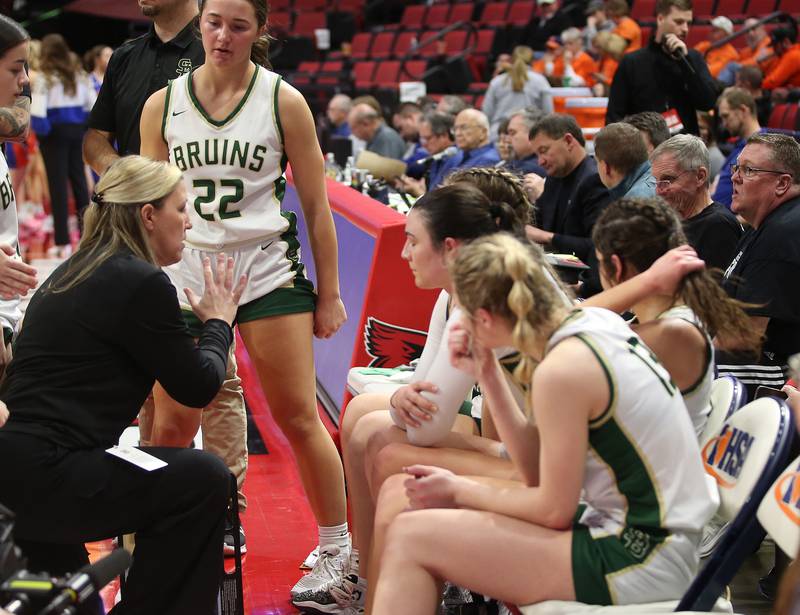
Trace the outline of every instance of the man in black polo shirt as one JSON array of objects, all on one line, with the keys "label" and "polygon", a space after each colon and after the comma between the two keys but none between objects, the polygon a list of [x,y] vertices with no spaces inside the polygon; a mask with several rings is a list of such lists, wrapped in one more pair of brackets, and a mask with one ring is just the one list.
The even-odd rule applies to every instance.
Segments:
[{"label": "man in black polo shirt", "polygon": [[538,155],[538,162],[547,173],[543,194],[536,200],[536,227],[529,225],[525,228],[528,238],[543,245],[547,251],[574,254],[592,268],[581,291],[582,296],[588,296],[600,290],[599,278],[591,235],[594,224],[611,199],[598,174],[596,162],[586,154],[584,136],[573,116],[553,113],[546,116],[531,129],[530,136],[534,153]]},{"label": "man in black polo shirt", "polygon": [[204,63],[204,52],[201,41],[195,36],[193,22],[197,12],[197,0],[149,0],[148,4],[142,6],[143,15],[153,18],[153,25],[147,34],[125,43],[115,51],[109,62],[102,86],[91,114],[83,150],[85,160],[98,173],[104,172],[119,155],[139,154],[140,146],[139,123],[142,109],[149,96],[167,85],[168,81]]},{"label": "man in black polo shirt", "polygon": [[[748,310],[755,329],[764,335],[763,349],[758,360],[748,360],[728,352],[719,353],[717,360],[719,371],[737,376],[747,387],[752,400],[756,386],[763,385],[780,389],[786,380],[788,356],[800,351],[800,292],[797,287],[800,276],[800,146],[792,137],[780,134],[765,133],[751,136],[738,158],[732,177],[733,185],[732,211],[748,222],[751,227],[740,240],[734,258],[724,275],[723,286],[733,298],[756,305]],[[717,340],[721,349],[735,349],[737,340]]]},{"label": "man in black polo shirt", "polygon": [[[85,160],[100,175],[121,155],[138,154],[140,149],[139,123],[143,106],[150,95],[166,86],[168,81],[203,64],[205,58],[202,44],[195,34],[193,21],[198,11],[197,0],[148,0],[142,7],[142,14],[153,19],[153,25],[147,34],[124,44],[115,51],[108,65],[103,84],[91,113],[83,150]],[[201,412],[204,449],[219,456],[237,478],[239,489],[239,508],[242,513],[247,505],[242,490],[247,465],[246,413],[232,345],[226,379],[216,399]],[[140,437],[143,442],[150,441],[152,425],[152,399],[148,399],[140,416]],[[233,535],[225,533],[225,553],[230,556],[233,552]],[[177,442],[158,442],[164,445],[183,445]],[[242,532],[240,539],[244,551],[244,536]]]}]

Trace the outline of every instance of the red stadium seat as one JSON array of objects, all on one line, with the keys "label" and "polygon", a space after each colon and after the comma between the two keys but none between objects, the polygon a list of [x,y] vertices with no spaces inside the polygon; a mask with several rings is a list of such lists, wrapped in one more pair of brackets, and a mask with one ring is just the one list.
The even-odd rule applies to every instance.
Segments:
[{"label": "red stadium seat", "polygon": [[326,14],[322,12],[299,12],[296,17],[293,30],[296,35],[309,37],[313,39],[314,35],[314,30],[327,28]]},{"label": "red stadium seat", "polygon": [[338,0],[338,9],[339,11],[356,13],[362,11],[364,6],[365,0]]},{"label": "red stadium seat", "polygon": [[505,2],[488,2],[485,6],[478,23],[483,26],[502,27],[506,25],[506,20],[509,4]]},{"label": "red stadium seat", "polygon": [[[438,45],[437,42],[433,42],[421,48],[419,53],[423,57],[432,57],[437,55],[437,49]],[[424,43],[434,38],[438,35],[439,31],[426,31],[421,35],[420,40],[420,44]]]},{"label": "red stadium seat", "polygon": [[375,86],[383,88],[397,88],[398,81],[398,77],[400,70],[400,61],[388,60],[377,64],[373,80]]},{"label": "red stadium seat", "polygon": [[317,84],[335,85],[338,84],[342,81],[343,61],[326,61],[321,64],[320,72],[317,78]]},{"label": "red stadium seat", "polygon": [[533,17],[535,9],[535,2],[512,2],[507,17],[507,24],[514,26],[519,26],[523,27],[529,24]]},{"label": "red stadium seat", "polygon": [[294,0],[294,5],[295,11],[299,14],[309,11],[324,11],[326,8],[326,0]]},{"label": "red stadium seat", "polygon": [[435,4],[429,7],[425,19],[425,26],[429,28],[446,28],[449,24],[448,17],[449,19],[450,6],[446,4]]},{"label": "red stadium seat", "polygon": [[320,70],[320,62],[306,61],[304,62],[300,62],[296,71],[293,76],[292,81],[293,85],[298,86],[309,85]]},{"label": "red stadium seat", "polygon": [[404,29],[419,29],[424,27],[425,12],[427,7],[424,5],[407,5],[404,10],[400,23],[400,27]]},{"label": "red stadium seat", "polygon": [[270,2],[270,20],[274,11],[288,11],[291,7],[291,0],[275,0]]},{"label": "red stadium seat", "polygon": [[445,42],[448,55],[456,54],[462,52],[466,47],[467,35],[469,34],[464,30],[455,30],[445,34]]},{"label": "red stadium seat", "polygon": [[372,43],[373,34],[367,32],[360,32],[355,35],[351,43],[351,56],[353,60],[367,59],[369,56],[369,50]]},{"label": "red stadium seat", "polygon": [[358,90],[370,89],[373,85],[373,75],[375,71],[376,62],[371,61],[367,61],[363,62],[356,62],[353,67],[353,75],[355,88]]},{"label": "red stadium seat", "polygon": [[692,25],[689,30],[687,41],[687,45],[691,48],[695,47],[700,42],[709,40],[710,30],[711,32],[711,26],[705,25]]},{"label": "red stadium seat", "polygon": [[449,23],[466,22],[471,22],[475,8],[473,2],[465,3],[453,4],[449,14]]},{"label": "red stadium seat", "polygon": [[655,10],[656,0],[634,0],[633,6],[631,12],[631,18],[637,21],[645,20],[646,21],[653,21],[655,14]]},{"label": "red stadium seat", "polygon": [[486,55],[490,54],[491,52],[494,41],[495,31],[488,29],[478,30],[475,54]]},{"label": "red stadium seat", "polygon": [[285,32],[290,30],[292,22],[292,18],[291,13],[282,11],[270,11],[268,22],[272,31],[281,31]]},{"label": "red stadium seat", "polygon": [[[749,0],[746,11],[748,16],[761,17],[766,15],[776,10],[776,0]],[[794,6],[800,11],[800,4]]]},{"label": "red stadium seat", "polygon": [[375,35],[370,51],[370,57],[373,59],[388,59],[391,55],[392,45],[394,41],[395,33],[393,32],[382,32]]},{"label": "red stadium seat", "polygon": [[423,75],[427,69],[427,61],[423,60],[409,60],[403,64],[399,74],[399,81],[416,81],[421,80]]},{"label": "red stadium seat", "polygon": [[771,128],[791,130],[796,130],[798,111],[798,103],[783,103],[775,106],[772,111],[768,123],[768,127]]},{"label": "red stadium seat", "polygon": [[693,0],[693,16],[695,20],[709,21],[714,16],[713,9],[714,0]]},{"label": "red stadium seat", "polygon": [[644,46],[648,44],[652,33],[654,28],[650,26],[641,26],[642,45]]},{"label": "red stadium seat", "polygon": [[735,21],[740,21],[744,15],[744,10],[745,0],[717,0],[714,12],[717,15],[724,15]]},{"label": "red stadium seat", "polygon": [[419,34],[416,32],[409,31],[405,32],[400,32],[397,36],[394,42],[393,52],[392,55],[397,58],[401,58],[407,55],[412,46],[415,44],[418,39]]}]

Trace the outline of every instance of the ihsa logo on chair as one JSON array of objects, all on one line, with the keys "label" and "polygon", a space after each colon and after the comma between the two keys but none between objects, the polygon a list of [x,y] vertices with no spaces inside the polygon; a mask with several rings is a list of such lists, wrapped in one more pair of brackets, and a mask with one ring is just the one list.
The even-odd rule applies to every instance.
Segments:
[{"label": "ihsa logo on chair", "polygon": [[775,484],[773,492],[777,505],[787,518],[797,525],[800,525],[800,479],[800,463],[793,472],[785,472]]},{"label": "ihsa logo on chair", "polygon": [[702,454],[706,472],[714,478],[720,487],[731,488],[735,486],[741,472],[743,464],[754,441],[755,437],[741,429],[726,424],[718,436],[709,441],[703,449]]}]

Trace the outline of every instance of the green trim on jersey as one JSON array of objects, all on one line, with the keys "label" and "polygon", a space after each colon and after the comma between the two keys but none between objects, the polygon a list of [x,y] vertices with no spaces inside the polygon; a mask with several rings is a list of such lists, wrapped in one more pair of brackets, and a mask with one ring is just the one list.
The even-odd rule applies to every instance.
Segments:
[{"label": "green trim on jersey", "polygon": [[[273,93],[273,110],[276,130],[282,145],[285,143],[284,135],[281,121],[279,111],[278,92],[283,78],[278,74],[275,83]],[[285,171],[285,166],[282,166]]]},{"label": "green trim on jersey", "polygon": [[609,400],[607,406],[599,416],[589,421],[590,430],[601,425],[612,416],[614,407],[617,399],[617,388],[610,363],[596,344],[588,336],[583,333],[577,333],[574,336],[585,344],[595,356],[600,364],[605,374],[609,387]]},{"label": "green trim on jersey", "polygon": [[164,105],[162,117],[161,134],[163,142],[168,145],[166,134],[167,128],[167,123],[170,106],[172,90],[173,81],[169,80],[167,85]]},{"label": "green trim on jersey", "polygon": [[617,489],[627,503],[625,527],[645,528],[649,531],[661,529],[663,514],[662,500],[644,457],[640,452],[635,441],[628,434],[613,415],[601,427],[590,427],[589,436],[589,444],[598,456],[610,469],[613,473]]},{"label": "green trim on jersey", "polygon": [[625,528],[620,536],[594,538],[588,527],[577,525],[573,528],[571,552],[572,556],[572,567],[576,598],[580,602],[588,604],[611,605],[617,602],[609,582],[614,577],[648,565],[658,550],[666,544],[669,534],[664,531],[644,531],[634,528]]},{"label": "green trim on jersey", "polygon": [[209,116],[196,97],[193,87],[193,72],[186,78],[187,86],[187,91],[190,101],[203,119],[211,125],[217,128],[221,128],[234,119],[244,107],[254,87],[260,73],[259,66],[255,66],[255,70],[245,93],[236,106],[226,118],[220,121],[216,120]]},{"label": "green trim on jersey", "polygon": [[297,218],[295,213],[290,211],[281,211],[281,216],[287,220],[289,226],[285,232],[280,235],[280,239],[287,243],[286,258],[292,263],[290,270],[297,275],[304,275],[304,266],[299,257],[300,249],[300,243],[297,237]]}]

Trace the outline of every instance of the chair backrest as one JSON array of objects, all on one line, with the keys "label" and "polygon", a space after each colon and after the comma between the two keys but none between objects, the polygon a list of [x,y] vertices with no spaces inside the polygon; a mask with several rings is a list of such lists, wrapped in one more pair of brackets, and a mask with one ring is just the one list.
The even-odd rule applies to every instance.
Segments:
[{"label": "chair backrest", "polygon": [[450,12],[450,6],[446,4],[431,5],[428,9],[425,20],[425,25],[429,28],[443,28],[449,25],[448,17]]},{"label": "chair backrest", "polygon": [[401,26],[405,28],[421,28],[424,23],[424,19],[427,8],[424,4],[420,5],[407,5],[404,10],[401,20]]},{"label": "chair backrest", "polygon": [[728,529],[701,572],[696,577],[679,603],[675,611],[708,611],[716,601],[740,567],[746,556],[752,552],[764,537],[765,531],[756,518],[756,510],[774,482],[786,465],[794,433],[790,410],[784,401],[767,396],[748,404],[733,414],[723,426],[719,436],[703,448],[703,459],[708,473],[716,480],[720,490],[720,507],[717,514],[725,520],[732,519]]},{"label": "chair backrest", "polygon": [[800,457],[796,457],[780,475],[773,484],[758,508],[757,517],[762,526],[780,548],[791,558],[795,558],[800,550]]},{"label": "chair backrest", "polygon": [[391,51],[395,36],[395,32],[382,32],[375,35],[370,52],[371,59],[385,59],[391,57]]},{"label": "chair backrest", "polygon": [[699,440],[701,447],[705,446],[707,442],[718,434],[723,424],[732,414],[747,402],[747,393],[743,384],[735,377],[731,375],[725,375],[714,380],[711,390],[711,410],[704,430]]},{"label": "chair backrest", "polygon": [[474,11],[474,3],[470,2],[469,3],[453,4],[448,17],[449,23],[456,23],[460,21],[465,22],[471,22]]}]

